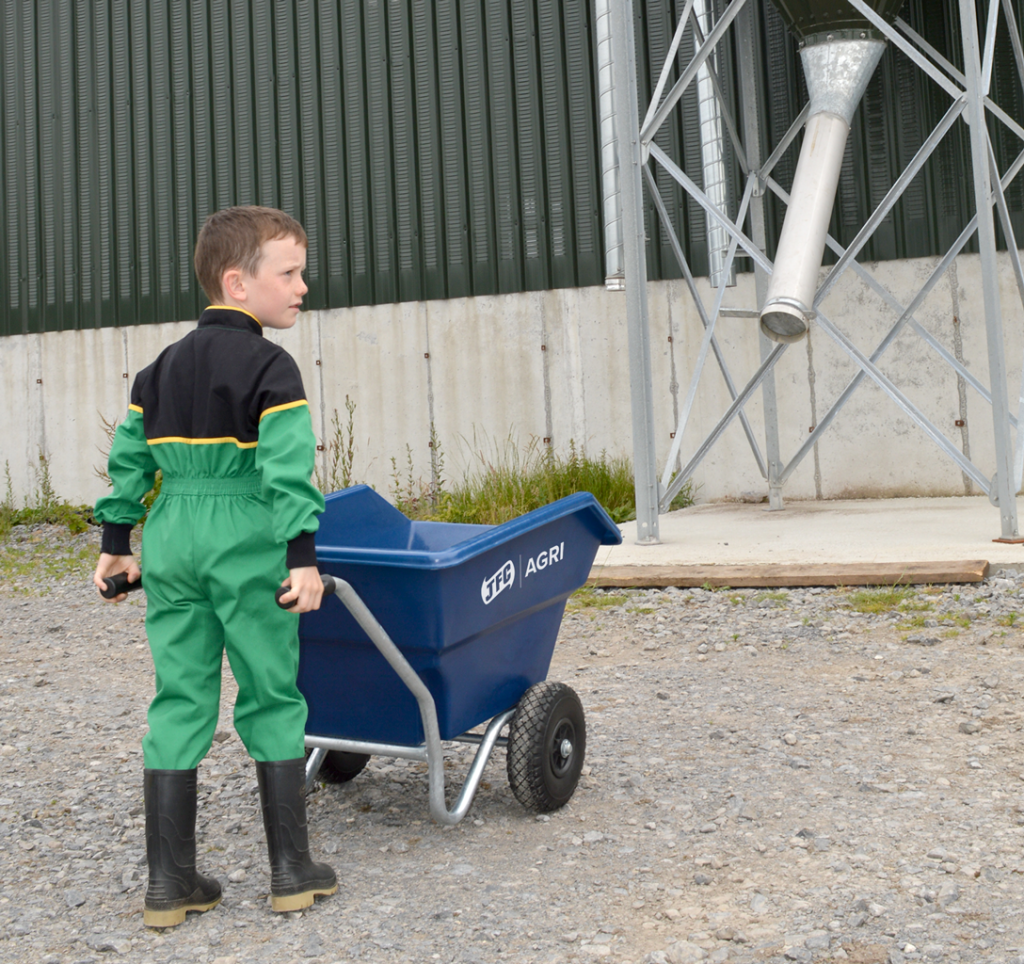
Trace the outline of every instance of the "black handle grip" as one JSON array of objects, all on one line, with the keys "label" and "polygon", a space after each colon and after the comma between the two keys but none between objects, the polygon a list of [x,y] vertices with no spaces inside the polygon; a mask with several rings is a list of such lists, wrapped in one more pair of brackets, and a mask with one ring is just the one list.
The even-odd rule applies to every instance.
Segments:
[{"label": "black handle grip", "polygon": [[[324,589],[324,596],[334,595],[336,589],[336,583],[334,577],[328,574],[321,574],[321,579]],[[275,594],[275,599],[279,607],[288,610],[290,606],[281,602],[283,595],[290,591],[290,585],[286,585],[278,588]],[[294,605],[293,601],[290,605]]]},{"label": "black handle grip", "polygon": [[102,597],[108,599],[113,599],[124,593],[131,592],[142,588],[142,580],[141,576],[135,582],[129,583],[127,573],[123,572],[117,574],[112,577],[105,577],[104,581],[106,588],[99,591]]}]

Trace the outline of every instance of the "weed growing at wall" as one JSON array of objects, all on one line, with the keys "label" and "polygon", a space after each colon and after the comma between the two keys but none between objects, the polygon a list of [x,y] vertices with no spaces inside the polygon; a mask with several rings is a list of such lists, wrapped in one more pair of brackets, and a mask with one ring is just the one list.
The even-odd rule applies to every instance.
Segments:
[{"label": "weed growing at wall", "polygon": [[393,455],[391,459],[391,480],[390,493],[392,501],[398,510],[411,518],[429,518],[431,511],[430,498],[430,485],[416,477],[411,446],[407,444],[404,468],[399,470],[398,461]]},{"label": "weed growing at wall", "polygon": [[[489,452],[480,447],[474,452],[471,468],[462,480],[453,482],[446,478],[445,449],[433,423],[430,427],[430,475],[426,482],[418,472],[411,447],[407,444],[403,459],[392,456],[389,494],[394,506],[412,519],[497,525],[575,492],[591,491],[617,524],[635,519],[634,478],[630,461],[623,457],[613,457],[603,452],[596,458],[589,457],[570,441],[568,454],[561,455],[534,438],[524,449],[511,434]],[[315,474],[316,484],[325,494],[358,483],[355,473],[355,421],[356,403],[346,396],[347,419],[343,426],[338,411],[333,412],[331,437],[323,443],[328,454],[326,472]],[[693,504],[693,487],[688,483],[672,503],[673,510]]]},{"label": "weed growing at wall", "polygon": [[[392,498],[398,508],[412,518],[480,524],[499,524],[571,494],[584,491],[592,493],[617,524],[635,519],[635,492],[632,468],[628,458],[610,456],[604,451],[596,459],[581,453],[572,441],[567,454],[556,453],[535,439],[523,450],[511,435],[490,454],[480,449],[475,454],[475,465],[462,481],[447,484],[443,478],[443,448],[432,432],[432,478],[429,484],[415,481],[411,453],[407,451],[407,463],[404,478],[400,477],[394,462]],[[686,486],[673,503],[673,509],[692,504],[692,487]]]},{"label": "weed growing at wall", "polygon": [[22,508],[17,507],[14,497],[9,462],[5,462],[5,496],[0,505],[0,537],[6,537],[14,525],[56,524],[65,526],[73,533],[85,532],[92,520],[92,506],[76,506],[59,499],[54,490],[50,474],[49,459],[40,451],[36,468],[36,484],[33,494]]},{"label": "weed growing at wall", "polygon": [[444,477],[445,461],[444,450],[434,424],[430,425],[431,476],[427,483],[415,476],[414,464],[411,447],[407,444],[404,471],[399,470],[397,460],[392,456],[391,490],[390,494],[397,509],[410,518],[450,521],[467,521],[462,519],[449,518],[445,513],[452,495],[447,491]]},{"label": "weed growing at wall", "polygon": [[0,505],[0,538],[6,537],[14,523],[16,509],[14,501],[12,477],[11,477],[9,461],[5,461],[5,493],[4,498]]},{"label": "weed growing at wall", "polygon": [[342,427],[338,410],[334,410],[332,418],[332,436],[323,444],[327,455],[325,470],[322,474],[318,467],[314,472],[315,483],[322,492],[327,493],[349,487],[355,483],[353,471],[355,446],[354,429],[354,415],[357,404],[346,394],[345,405],[347,416],[346,426]]}]

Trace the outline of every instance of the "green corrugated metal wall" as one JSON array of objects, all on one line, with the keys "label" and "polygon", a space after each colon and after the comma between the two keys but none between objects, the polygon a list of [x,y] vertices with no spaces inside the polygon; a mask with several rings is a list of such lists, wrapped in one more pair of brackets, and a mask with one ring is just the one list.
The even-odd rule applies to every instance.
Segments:
[{"label": "green corrugated metal wall", "polygon": [[[208,212],[236,202],[280,206],[302,219],[310,234],[308,308],[329,307],[597,284],[604,281],[592,0],[9,0],[3,0],[0,66],[4,113],[0,133],[0,335],[193,318],[203,305],[190,265],[197,227]],[[947,99],[897,52],[889,50],[856,117],[832,229],[848,240],[948,104]],[[969,156],[963,131],[954,132],[883,225],[865,254],[872,259],[922,255],[943,251],[969,215]],[[760,0],[758,16],[763,43],[765,157],[806,98],[794,44],[767,0]],[[641,87],[649,92],[683,0],[637,0]],[[957,51],[955,0],[909,0],[902,13],[939,51]],[[657,139],[700,181],[700,157],[693,92]],[[658,177],[697,273],[706,271],[704,217],[669,180]],[[1012,73],[1011,52],[1004,36],[994,83],[995,99],[1017,118],[1024,116],[1024,98]],[[649,208],[651,277],[675,277],[679,270]],[[1024,187],[1018,182],[1008,198],[1024,238]],[[999,139],[1001,169],[1021,147],[1013,136]],[[790,186],[796,146],[776,170],[779,181]],[[733,57],[724,49],[720,70],[735,91]],[[782,206],[771,202],[768,231],[781,227]],[[1023,22],[1024,0],[1013,0]]]},{"label": "green corrugated metal wall", "polygon": [[196,228],[208,212],[237,202],[276,205],[300,217],[310,235],[308,307],[327,307],[598,284],[604,281],[590,0],[97,0],[5,0],[3,9],[2,238],[1,334],[193,318],[203,305],[190,266]]}]

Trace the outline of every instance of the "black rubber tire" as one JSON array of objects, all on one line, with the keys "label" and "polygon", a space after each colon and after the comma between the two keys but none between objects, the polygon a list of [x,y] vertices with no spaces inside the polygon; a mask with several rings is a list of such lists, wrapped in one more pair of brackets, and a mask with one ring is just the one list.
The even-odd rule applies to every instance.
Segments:
[{"label": "black rubber tire", "polygon": [[369,755],[329,749],[319,771],[319,777],[324,783],[337,784],[348,782],[357,776],[365,767],[370,759]]},{"label": "black rubber tire", "polygon": [[564,806],[575,792],[584,763],[586,747],[586,727],[583,707],[575,691],[563,683],[544,681],[531,687],[521,698],[510,726],[507,750],[507,774],[513,794],[525,808],[539,812],[549,812]]}]

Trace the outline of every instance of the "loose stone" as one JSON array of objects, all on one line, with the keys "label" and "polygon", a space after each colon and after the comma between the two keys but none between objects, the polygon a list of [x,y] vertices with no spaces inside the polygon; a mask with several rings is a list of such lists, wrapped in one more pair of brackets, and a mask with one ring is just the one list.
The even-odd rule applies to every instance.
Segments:
[{"label": "loose stone", "polygon": [[[347,784],[315,783],[307,798],[312,850],[335,866],[343,883],[339,894],[281,918],[266,907],[269,885],[254,771],[232,726],[233,681],[225,675],[223,708],[211,751],[200,767],[198,844],[201,868],[225,883],[224,903],[161,936],[142,927],[139,912],[147,881],[140,744],[153,683],[144,657],[145,594],[114,607],[97,601],[85,568],[73,578],[50,580],[46,593],[0,588],[0,954],[12,964],[53,964],[124,959],[135,964],[227,964],[448,961],[464,964],[570,964],[574,961],[669,964],[675,959],[753,964],[799,961],[988,961],[1021,964],[1024,864],[1014,844],[1024,823],[1024,806],[1006,774],[1024,775],[1018,633],[1008,615],[1024,609],[1023,581],[912,589],[902,610],[861,614],[847,589],[614,591],[627,603],[567,610],[548,676],[574,686],[584,705],[587,727],[586,761],[576,793],[563,809],[537,814],[519,807],[505,780],[505,750],[496,749],[467,818],[451,829],[433,824],[426,811],[426,774],[421,763],[376,756]],[[0,568],[16,557],[35,570],[50,570],[61,554],[98,550],[95,532],[80,538],[45,528],[15,532],[0,547]],[[449,804],[457,794],[475,748],[446,744]]]}]

